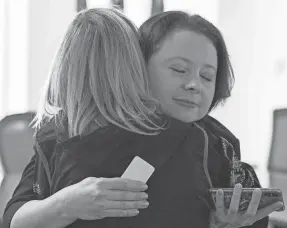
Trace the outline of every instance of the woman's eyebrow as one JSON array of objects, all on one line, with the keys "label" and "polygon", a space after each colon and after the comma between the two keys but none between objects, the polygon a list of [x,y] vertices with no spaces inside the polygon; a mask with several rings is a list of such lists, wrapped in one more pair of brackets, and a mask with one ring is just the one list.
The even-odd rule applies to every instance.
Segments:
[{"label": "woman's eyebrow", "polygon": [[[192,63],[194,62],[189,59],[184,57],[178,56],[174,56],[172,57],[171,57],[165,60],[165,62],[169,62],[170,61],[179,59],[182,60],[187,63]],[[211,64],[204,64],[205,67],[211,68],[215,71],[217,71],[217,67],[216,67]]]},{"label": "woman's eyebrow", "polygon": [[174,56],[172,57],[171,57],[165,60],[165,62],[172,61],[170,60],[175,60],[179,59],[184,61],[185,62],[190,63],[194,63],[189,59],[184,57],[178,56]]}]

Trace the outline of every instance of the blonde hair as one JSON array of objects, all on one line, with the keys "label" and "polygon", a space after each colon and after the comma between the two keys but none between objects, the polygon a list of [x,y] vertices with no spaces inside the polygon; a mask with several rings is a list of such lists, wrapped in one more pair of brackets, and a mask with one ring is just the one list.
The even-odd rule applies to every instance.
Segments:
[{"label": "blonde hair", "polygon": [[79,13],[68,28],[57,54],[53,64],[52,70],[48,79],[42,103],[35,118],[31,124],[38,130],[46,120],[49,120],[58,113],[53,110],[61,109],[68,120],[68,129],[70,137],[81,134],[92,124],[96,122],[101,127],[100,119],[102,118],[106,121],[132,132],[149,135],[157,134],[163,128],[156,124],[158,106],[158,102],[151,94],[148,75],[147,75],[145,63],[140,47],[137,29],[121,12],[115,9],[111,9],[93,8],[93,9],[84,10]]}]

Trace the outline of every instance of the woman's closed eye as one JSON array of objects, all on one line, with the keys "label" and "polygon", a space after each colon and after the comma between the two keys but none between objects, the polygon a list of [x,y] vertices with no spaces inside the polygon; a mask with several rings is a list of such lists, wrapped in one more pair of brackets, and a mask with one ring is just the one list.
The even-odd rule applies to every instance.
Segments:
[{"label": "woman's closed eye", "polygon": [[203,75],[201,73],[201,77],[205,80],[210,82],[211,80],[212,82],[212,77],[211,76]]},{"label": "woman's closed eye", "polygon": [[205,80],[209,82],[212,81],[213,81],[214,78],[216,78],[216,76],[215,72],[207,70],[204,70],[200,72],[200,76]]},{"label": "woman's closed eye", "polygon": [[200,76],[205,80],[209,82],[214,81],[212,80],[216,78],[216,72],[212,71],[214,70],[207,69],[203,69],[205,70],[200,71]]},{"label": "woman's closed eye", "polygon": [[186,73],[186,70],[182,69],[174,68],[170,67],[170,69],[178,73],[182,74]]},{"label": "woman's closed eye", "polygon": [[[212,75],[208,73],[201,73],[200,76],[205,80],[209,82],[211,82],[213,79],[213,75]],[[187,73],[187,70],[185,69],[180,68],[170,67],[171,70],[179,74],[183,74]]]}]

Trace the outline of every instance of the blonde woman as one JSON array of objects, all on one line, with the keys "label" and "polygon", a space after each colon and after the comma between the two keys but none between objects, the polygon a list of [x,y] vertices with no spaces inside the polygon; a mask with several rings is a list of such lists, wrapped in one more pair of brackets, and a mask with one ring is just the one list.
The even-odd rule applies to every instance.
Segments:
[{"label": "blonde woman", "polygon": [[[161,128],[153,121],[158,118],[154,113],[157,106],[156,100],[152,98],[150,94],[148,78],[146,74],[145,62],[140,49],[137,31],[133,24],[121,13],[114,9],[89,9],[79,13],[70,25],[56,56],[45,93],[43,104],[34,122],[37,131],[35,148],[36,152],[25,169],[22,178],[6,208],[4,216],[4,227],[18,228],[51,227],[65,227],[77,219],[90,220],[95,220],[107,217],[128,217],[138,215],[138,209],[147,207],[147,195],[143,191],[147,189],[146,184],[135,181],[123,180],[119,178],[86,178],[79,183],[64,189],[68,183],[62,180],[59,184],[56,178],[61,177],[62,167],[58,170],[53,170],[50,164],[59,154],[53,153],[70,141],[80,138],[91,137],[91,133],[98,129],[104,131],[110,123],[116,129],[124,129],[128,132],[143,135],[156,135]],[[45,176],[38,178],[45,169],[55,173],[52,180]],[[78,155],[85,157],[85,146]],[[113,139],[108,142],[113,145]],[[97,148],[92,149],[98,153]],[[53,189],[57,188],[53,193]]]}]

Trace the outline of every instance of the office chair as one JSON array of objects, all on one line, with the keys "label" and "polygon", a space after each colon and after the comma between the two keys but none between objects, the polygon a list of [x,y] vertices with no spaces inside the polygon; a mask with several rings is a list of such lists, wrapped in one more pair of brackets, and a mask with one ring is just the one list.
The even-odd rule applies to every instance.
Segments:
[{"label": "office chair", "polygon": [[34,112],[25,112],[27,113],[16,114],[7,116],[0,121],[0,158],[3,168],[4,172],[4,176],[1,184],[0,185],[0,220],[2,220],[3,213],[6,205],[8,201],[11,197],[13,193],[15,188],[19,182],[22,173],[26,165],[27,165],[34,153],[33,148],[33,130],[29,126],[31,121],[34,116]]},{"label": "office chair", "polygon": [[[268,163],[269,178],[270,188],[278,188],[282,190],[284,202],[285,202],[285,207],[287,207],[287,109],[278,109],[274,110],[273,117],[273,130],[271,146]],[[275,212],[270,215],[270,222],[273,227],[287,227],[287,209],[283,212]]]}]

